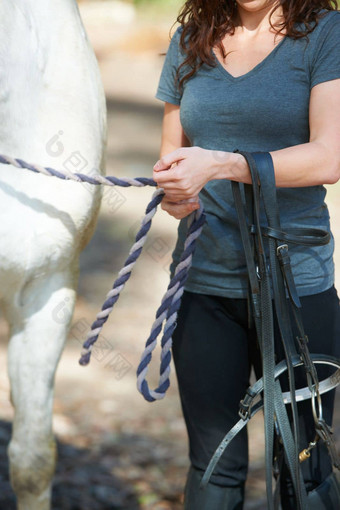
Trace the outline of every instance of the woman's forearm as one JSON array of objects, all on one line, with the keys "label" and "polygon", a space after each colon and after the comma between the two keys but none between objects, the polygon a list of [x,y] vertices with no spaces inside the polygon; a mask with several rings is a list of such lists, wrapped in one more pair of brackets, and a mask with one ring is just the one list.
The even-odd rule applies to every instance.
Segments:
[{"label": "woman's forearm", "polygon": [[[154,178],[158,185],[163,188],[169,200],[176,202],[196,197],[205,185],[210,181],[216,179],[226,179],[250,184],[251,180],[249,167],[244,157],[238,153],[209,150],[198,147],[191,147],[178,149],[162,157],[154,167]],[[276,151],[270,153],[273,159],[276,183],[277,187],[304,187],[334,183],[338,181],[340,176],[340,161],[339,150],[334,148],[334,144],[325,144],[318,141],[308,143]]]},{"label": "woman's forearm", "polygon": [[[332,184],[338,181],[340,177],[340,160],[339,155],[335,150],[331,150],[322,143],[316,141],[276,151],[270,152],[273,159],[276,183],[277,187],[301,187],[328,184]],[[213,166],[213,178],[221,179],[225,178],[239,182],[250,183],[250,174],[248,166],[242,155],[230,153],[213,151],[212,155],[216,162]]]},{"label": "woman's forearm", "polygon": [[277,151],[271,152],[275,169],[276,183],[278,187],[295,187],[310,186],[336,183],[340,177],[340,162],[339,151],[332,150],[322,143],[316,141]]}]

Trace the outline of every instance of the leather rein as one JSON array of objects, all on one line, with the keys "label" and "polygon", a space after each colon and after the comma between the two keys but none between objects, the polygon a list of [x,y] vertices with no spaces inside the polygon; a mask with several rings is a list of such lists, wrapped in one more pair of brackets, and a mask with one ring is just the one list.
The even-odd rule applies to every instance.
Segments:
[{"label": "leather rein", "polygon": [[[267,501],[269,510],[278,508],[278,483],[273,495],[272,479],[275,438],[279,437],[292,480],[298,507],[303,510],[308,510],[308,499],[300,464],[310,456],[310,451],[320,439],[327,445],[334,467],[340,469],[340,462],[332,436],[332,430],[323,418],[321,395],[335,388],[340,382],[340,360],[331,356],[320,354],[310,354],[301,315],[301,304],[296,288],[290,263],[289,248],[290,243],[308,246],[326,245],[330,240],[330,232],[312,228],[295,228],[282,230],[277,202],[274,169],[271,155],[266,152],[249,153],[235,150],[246,158],[250,169],[252,185],[232,182],[232,188],[246,260],[249,284],[249,300],[251,316],[255,324],[262,360],[262,378],[249,388],[240,403],[240,419],[222,440],[211,460],[201,482],[202,489],[206,486],[221,456],[234,437],[260,409],[264,409],[265,423],[265,450]],[[310,398],[315,428],[315,437],[303,451],[299,452],[299,435],[297,402]],[[274,313],[277,320],[286,359],[275,365],[274,332]],[[305,370],[308,385],[304,388],[296,389],[294,369],[299,366]],[[316,365],[324,365],[337,369],[323,381],[318,380]],[[288,372],[289,392],[283,392],[279,378],[284,372]],[[261,225],[260,212],[261,205],[265,214],[267,225]],[[286,404],[291,406],[292,426],[288,418]],[[294,337],[292,326],[294,322],[299,335]]]}]

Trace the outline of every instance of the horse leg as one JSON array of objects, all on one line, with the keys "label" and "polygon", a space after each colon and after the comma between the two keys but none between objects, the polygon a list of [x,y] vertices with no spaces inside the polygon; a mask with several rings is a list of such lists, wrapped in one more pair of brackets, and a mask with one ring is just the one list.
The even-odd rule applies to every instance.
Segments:
[{"label": "horse leg", "polygon": [[8,368],[11,387],[11,398],[15,412],[12,437],[8,449],[10,465],[10,478],[18,503],[18,510],[48,510],[50,506],[51,484],[56,462],[56,445],[52,430],[53,390],[55,372],[65,341],[72,316],[76,294],[77,270],[74,275],[71,271],[67,273],[55,273],[46,277],[35,279],[28,283],[13,304],[8,305],[6,312],[10,326],[10,339],[8,357]]}]

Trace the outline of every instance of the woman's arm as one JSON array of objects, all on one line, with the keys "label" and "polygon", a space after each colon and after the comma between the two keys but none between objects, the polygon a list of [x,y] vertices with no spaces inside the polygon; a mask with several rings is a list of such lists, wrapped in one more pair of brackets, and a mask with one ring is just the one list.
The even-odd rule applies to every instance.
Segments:
[{"label": "woman's arm", "polygon": [[[177,105],[165,103],[162,127],[162,135],[160,153],[161,157],[174,151],[179,148],[191,146],[190,145],[189,141],[185,135],[180,120],[180,107]],[[161,205],[162,209],[166,211],[177,219],[180,219],[188,215],[199,207],[197,201],[184,204],[179,204],[170,200],[165,196],[162,201]]]},{"label": "woman's arm", "polygon": [[271,153],[274,164],[277,186],[282,187],[297,187],[336,183],[340,177],[340,79],[318,84],[311,90],[310,105],[310,142],[302,145],[277,151]]},{"label": "woman's arm", "polygon": [[162,128],[162,133],[160,153],[160,157],[161,157],[179,148],[184,147],[189,147],[190,144],[183,130],[180,120],[180,106],[169,103],[165,103],[164,110]]},{"label": "woman's arm", "polygon": [[[274,164],[276,183],[277,187],[301,187],[336,183],[340,177],[340,79],[317,84],[311,91],[310,104],[310,139],[309,143],[271,152]],[[183,200],[197,195],[208,181],[212,179],[227,179],[250,184],[250,175],[248,166],[245,160],[241,155],[227,152],[206,150],[197,147],[177,149],[173,152],[162,157],[156,164],[154,168],[154,178],[165,190],[168,199],[175,200]],[[174,163],[178,163],[175,167],[171,168]]]}]

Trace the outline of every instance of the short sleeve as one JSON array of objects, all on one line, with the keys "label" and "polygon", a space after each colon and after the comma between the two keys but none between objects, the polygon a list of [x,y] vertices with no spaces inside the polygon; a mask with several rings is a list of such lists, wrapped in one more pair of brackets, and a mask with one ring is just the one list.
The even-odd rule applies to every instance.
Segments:
[{"label": "short sleeve", "polygon": [[179,51],[180,31],[180,27],[172,37],[165,59],[157,91],[155,97],[163,101],[178,105],[180,104],[181,96],[176,79],[176,75],[179,64]]},{"label": "short sleeve", "polygon": [[316,45],[312,63],[311,74],[311,88],[320,83],[340,78],[340,11],[333,11],[329,13],[329,18],[327,22],[323,27]]}]

